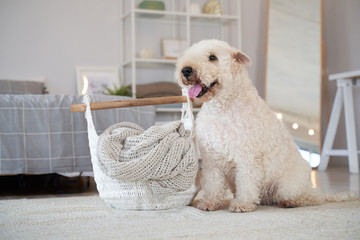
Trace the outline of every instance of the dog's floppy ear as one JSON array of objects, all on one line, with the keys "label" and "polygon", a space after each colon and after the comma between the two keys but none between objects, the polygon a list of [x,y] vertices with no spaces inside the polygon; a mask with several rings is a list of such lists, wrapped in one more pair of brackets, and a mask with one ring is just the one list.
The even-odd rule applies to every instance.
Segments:
[{"label": "dog's floppy ear", "polygon": [[235,50],[234,54],[233,52],[233,57],[237,62],[247,65],[247,66],[251,66],[252,63],[250,58],[245,54],[238,50]]}]

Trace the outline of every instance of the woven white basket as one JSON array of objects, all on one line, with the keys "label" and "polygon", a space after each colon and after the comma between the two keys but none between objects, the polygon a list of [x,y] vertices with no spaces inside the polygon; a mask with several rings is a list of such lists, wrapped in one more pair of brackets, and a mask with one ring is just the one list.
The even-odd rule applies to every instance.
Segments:
[{"label": "woven white basket", "polygon": [[[147,181],[125,182],[111,177],[106,174],[101,167],[98,157],[98,147],[99,137],[94,126],[90,109],[90,101],[88,96],[84,96],[83,102],[87,105],[85,116],[87,120],[89,144],[94,174],[94,177],[100,197],[103,199],[108,206],[115,208],[131,210],[161,210],[186,206],[190,204],[195,196],[196,189],[195,184],[195,178],[196,172],[192,170],[190,175],[193,175],[193,184],[187,189],[180,191],[172,191],[171,194],[157,196],[149,187]],[[192,130],[193,122],[193,116],[190,102],[183,105],[183,111],[182,118],[185,128]],[[196,161],[196,169],[197,167],[197,159],[196,152],[194,149],[194,161]],[[196,149],[193,143],[191,140],[192,148]]]}]

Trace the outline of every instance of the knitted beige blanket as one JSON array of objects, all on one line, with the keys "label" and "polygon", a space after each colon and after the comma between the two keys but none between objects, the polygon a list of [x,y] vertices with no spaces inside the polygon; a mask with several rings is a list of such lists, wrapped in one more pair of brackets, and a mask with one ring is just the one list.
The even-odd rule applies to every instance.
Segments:
[{"label": "knitted beige blanket", "polygon": [[193,142],[188,134],[186,134],[182,121],[175,121],[159,126],[154,126],[145,131],[139,126],[133,123],[123,122],[110,127],[99,137],[98,148],[98,152],[99,166],[106,175],[121,182],[134,182],[142,186],[146,185],[147,193],[151,195],[156,199],[163,199],[175,193],[187,190],[194,184],[194,180],[198,169],[198,161]]}]

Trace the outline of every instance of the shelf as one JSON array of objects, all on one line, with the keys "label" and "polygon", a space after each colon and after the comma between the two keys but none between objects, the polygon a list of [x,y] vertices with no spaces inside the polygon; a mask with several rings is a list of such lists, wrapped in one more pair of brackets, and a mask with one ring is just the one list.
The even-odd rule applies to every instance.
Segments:
[{"label": "shelf", "polygon": [[[137,19],[141,19],[166,20],[170,20],[185,21],[186,17],[186,13],[182,12],[168,11],[154,10],[138,9],[134,9],[135,17]],[[132,12],[130,11],[123,15],[123,20],[127,20],[131,18],[131,14]]]},{"label": "shelf", "polygon": [[[135,61],[137,67],[162,67],[172,65],[175,67],[177,60],[167,59],[150,59],[136,58]],[[131,59],[126,61],[124,61],[123,66],[126,67],[131,67],[132,63]]]},{"label": "shelf", "polygon": [[[138,19],[143,19],[166,20],[171,20],[186,21],[187,13],[183,12],[169,11],[154,10],[138,9],[134,9],[134,13],[136,14],[135,18]],[[190,20],[191,22],[198,23],[208,23],[209,21],[212,23],[216,22],[224,24],[229,22],[238,20],[239,17],[235,15],[222,15],[202,14],[189,14]],[[127,13],[123,15],[123,19],[126,20],[131,18],[131,12],[127,12]]]},{"label": "shelf", "polygon": [[190,15],[191,21],[192,23],[196,22],[194,23],[220,23],[222,24],[227,23],[238,20],[238,16],[234,15],[221,15],[203,14],[198,14],[194,15]]},{"label": "shelf", "polygon": [[[239,48],[241,48],[241,20],[240,16],[241,8],[241,0],[233,1],[224,1],[225,14],[219,15],[201,13],[193,15],[190,11],[190,2],[202,4],[204,0],[182,0],[175,4],[175,0],[170,0],[173,2],[168,10],[161,10],[141,9],[137,6],[138,1],[132,1],[128,4],[120,4],[119,6],[121,25],[121,35],[125,37],[121,44],[121,55],[122,59],[121,68],[122,79],[128,83],[130,80],[135,95],[137,82],[142,82],[143,78],[155,76],[157,77],[163,73],[166,78],[173,79],[177,59],[172,60],[162,58],[161,49],[159,46],[162,38],[173,38],[184,39],[190,45],[203,38],[214,38],[234,41],[235,37],[238,42]],[[155,58],[149,59],[140,58],[139,51],[144,47],[153,49]],[[172,113],[181,112],[179,106],[173,106],[169,108],[162,107],[158,112],[163,112],[162,115],[166,115]],[[141,38],[146,36],[147,34],[149,38]]]}]

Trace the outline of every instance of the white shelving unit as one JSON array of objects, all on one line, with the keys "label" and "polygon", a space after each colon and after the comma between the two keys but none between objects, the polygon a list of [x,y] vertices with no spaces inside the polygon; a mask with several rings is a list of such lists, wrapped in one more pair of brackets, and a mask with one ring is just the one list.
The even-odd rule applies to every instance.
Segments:
[{"label": "white shelving unit", "polygon": [[[119,2],[120,7],[121,19],[120,39],[121,43],[120,55],[121,67],[121,78],[123,83],[132,85],[133,98],[136,96],[136,84],[142,82],[138,77],[138,69],[158,69],[160,72],[169,69],[175,69],[176,60],[171,60],[162,58],[159,52],[155,58],[147,59],[139,58],[137,53],[140,51],[138,41],[151,35],[154,40],[153,34],[139,32],[142,26],[151,23],[152,26],[168,24],[171,29],[170,33],[165,31],[161,32],[158,28],[154,27],[154,34],[158,34],[157,40],[160,47],[162,38],[177,38],[186,39],[187,47],[203,38],[215,38],[224,40],[229,42],[236,47],[241,48],[241,0],[234,1],[230,0],[224,0],[220,1],[223,8],[223,15],[199,14],[194,14],[190,13],[190,4],[194,2],[199,4],[203,7],[207,0],[163,0],[165,7],[164,11],[140,9],[137,7],[142,0],[124,0]],[[214,33],[211,29],[206,33],[206,27],[217,27],[218,30]],[[125,71],[130,71],[130,77],[126,76]],[[174,76],[167,81],[175,81]],[[193,30],[200,27],[201,31]]]}]

